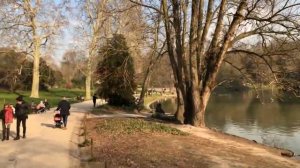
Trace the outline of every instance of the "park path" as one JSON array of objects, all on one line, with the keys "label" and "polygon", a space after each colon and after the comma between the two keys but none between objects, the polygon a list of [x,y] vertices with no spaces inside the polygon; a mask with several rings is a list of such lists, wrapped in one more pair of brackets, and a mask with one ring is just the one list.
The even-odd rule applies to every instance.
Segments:
[{"label": "park path", "polygon": [[[77,150],[76,150],[78,142],[78,134],[81,120],[85,113],[92,108],[92,101],[86,101],[84,102],[71,105],[71,114],[68,120],[68,130],[63,130],[58,128],[54,128],[53,116],[55,107],[46,113],[29,115],[27,122],[27,138],[16,141],[12,140],[15,136],[16,126],[16,119],[11,128],[11,133],[9,141],[0,142],[0,168],[32,168],[36,167],[45,168],[59,168],[78,167],[79,163]],[[2,138],[2,128],[1,130],[1,140]]]}]

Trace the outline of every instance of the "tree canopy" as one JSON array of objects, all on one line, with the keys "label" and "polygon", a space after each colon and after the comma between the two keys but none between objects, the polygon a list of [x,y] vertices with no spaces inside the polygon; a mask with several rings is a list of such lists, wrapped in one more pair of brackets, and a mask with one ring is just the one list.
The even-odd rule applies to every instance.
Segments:
[{"label": "tree canopy", "polygon": [[[32,75],[33,61],[29,58],[23,53],[17,52],[13,49],[7,48],[0,48],[0,60],[1,58],[0,67],[0,72],[1,76],[0,81],[0,86],[3,88],[7,88],[11,91],[16,91],[16,89],[20,89],[27,90],[31,87],[32,81]],[[46,62],[42,57],[40,64],[40,81],[39,86],[41,90],[47,90],[57,84],[60,77],[60,72],[54,70],[49,66],[48,66]]]}]

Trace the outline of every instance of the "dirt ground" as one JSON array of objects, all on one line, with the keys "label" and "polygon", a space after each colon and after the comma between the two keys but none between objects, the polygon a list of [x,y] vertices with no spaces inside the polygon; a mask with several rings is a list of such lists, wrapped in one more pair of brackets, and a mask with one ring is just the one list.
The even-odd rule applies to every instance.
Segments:
[{"label": "dirt ground", "polygon": [[[290,168],[300,167],[299,161],[294,160],[280,156],[280,150],[260,145],[248,140],[220,133],[204,128],[197,128],[189,126],[177,125],[170,125],[190,134],[188,135],[173,135],[168,133],[154,132],[136,132],[131,134],[112,131],[105,131],[97,129],[97,126],[105,124],[107,120],[113,120],[117,118],[106,119],[100,118],[92,118],[87,120],[88,136],[94,139],[93,151],[95,159],[100,162],[104,163],[108,167],[156,167],[169,168],[174,167],[191,168],[195,167],[204,168],[218,167],[222,168],[243,167],[285,168],[292,167]],[[126,121],[126,118],[121,119]]]},{"label": "dirt ground", "polygon": [[[68,121],[68,129],[66,130],[55,128],[53,118],[55,108],[53,108],[49,111],[39,114],[31,114],[26,122],[27,124],[27,130],[26,139],[21,138],[20,140],[16,141],[12,140],[16,135],[16,120],[12,123],[11,129],[10,140],[0,142],[0,168],[70,168],[79,167],[80,163],[77,152],[78,137],[77,134],[83,117],[93,106],[92,101],[87,101],[71,105],[71,109]],[[2,128],[1,128],[0,136],[2,139]]]}]

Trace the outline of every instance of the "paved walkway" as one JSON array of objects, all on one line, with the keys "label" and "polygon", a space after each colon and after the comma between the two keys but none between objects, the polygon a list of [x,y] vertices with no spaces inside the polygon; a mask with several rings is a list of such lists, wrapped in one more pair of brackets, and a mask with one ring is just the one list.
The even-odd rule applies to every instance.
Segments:
[{"label": "paved walkway", "polygon": [[[16,119],[11,128],[11,135],[9,141],[0,142],[0,168],[33,168],[37,167],[42,168],[60,168],[77,167],[79,164],[78,155],[76,151],[78,140],[77,136],[80,125],[80,121],[84,115],[85,112],[89,111],[92,107],[92,101],[86,101],[81,103],[73,104],[71,110],[71,114],[68,120],[68,130],[63,130],[58,128],[54,128],[53,115],[54,108],[45,113],[29,115],[27,122],[27,138],[16,141],[12,140],[15,136],[16,126]],[[2,127],[1,129],[1,140],[2,138]]]}]

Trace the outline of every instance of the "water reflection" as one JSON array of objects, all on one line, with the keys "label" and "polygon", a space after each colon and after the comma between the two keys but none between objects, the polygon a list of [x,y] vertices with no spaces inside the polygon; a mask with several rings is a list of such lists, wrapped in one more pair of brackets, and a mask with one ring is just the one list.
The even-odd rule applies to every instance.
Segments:
[{"label": "water reflection", "polygon": [[[208,105],[206,115],[206,125],[211,128],[215,128],[225,132],[261,142],[287,148],[292,150],[299,154],[300,154],[300,103],[281,103],[273,99],[267,97],[272,97],[265,94],[262,98],[258,98],[250,92],[249,93],[223,94],[216,94],[212,96]],[[162,102],[163,108],[166,112],[174,113],[176,109],[176,103],[175,99],[170,99]]]}]

